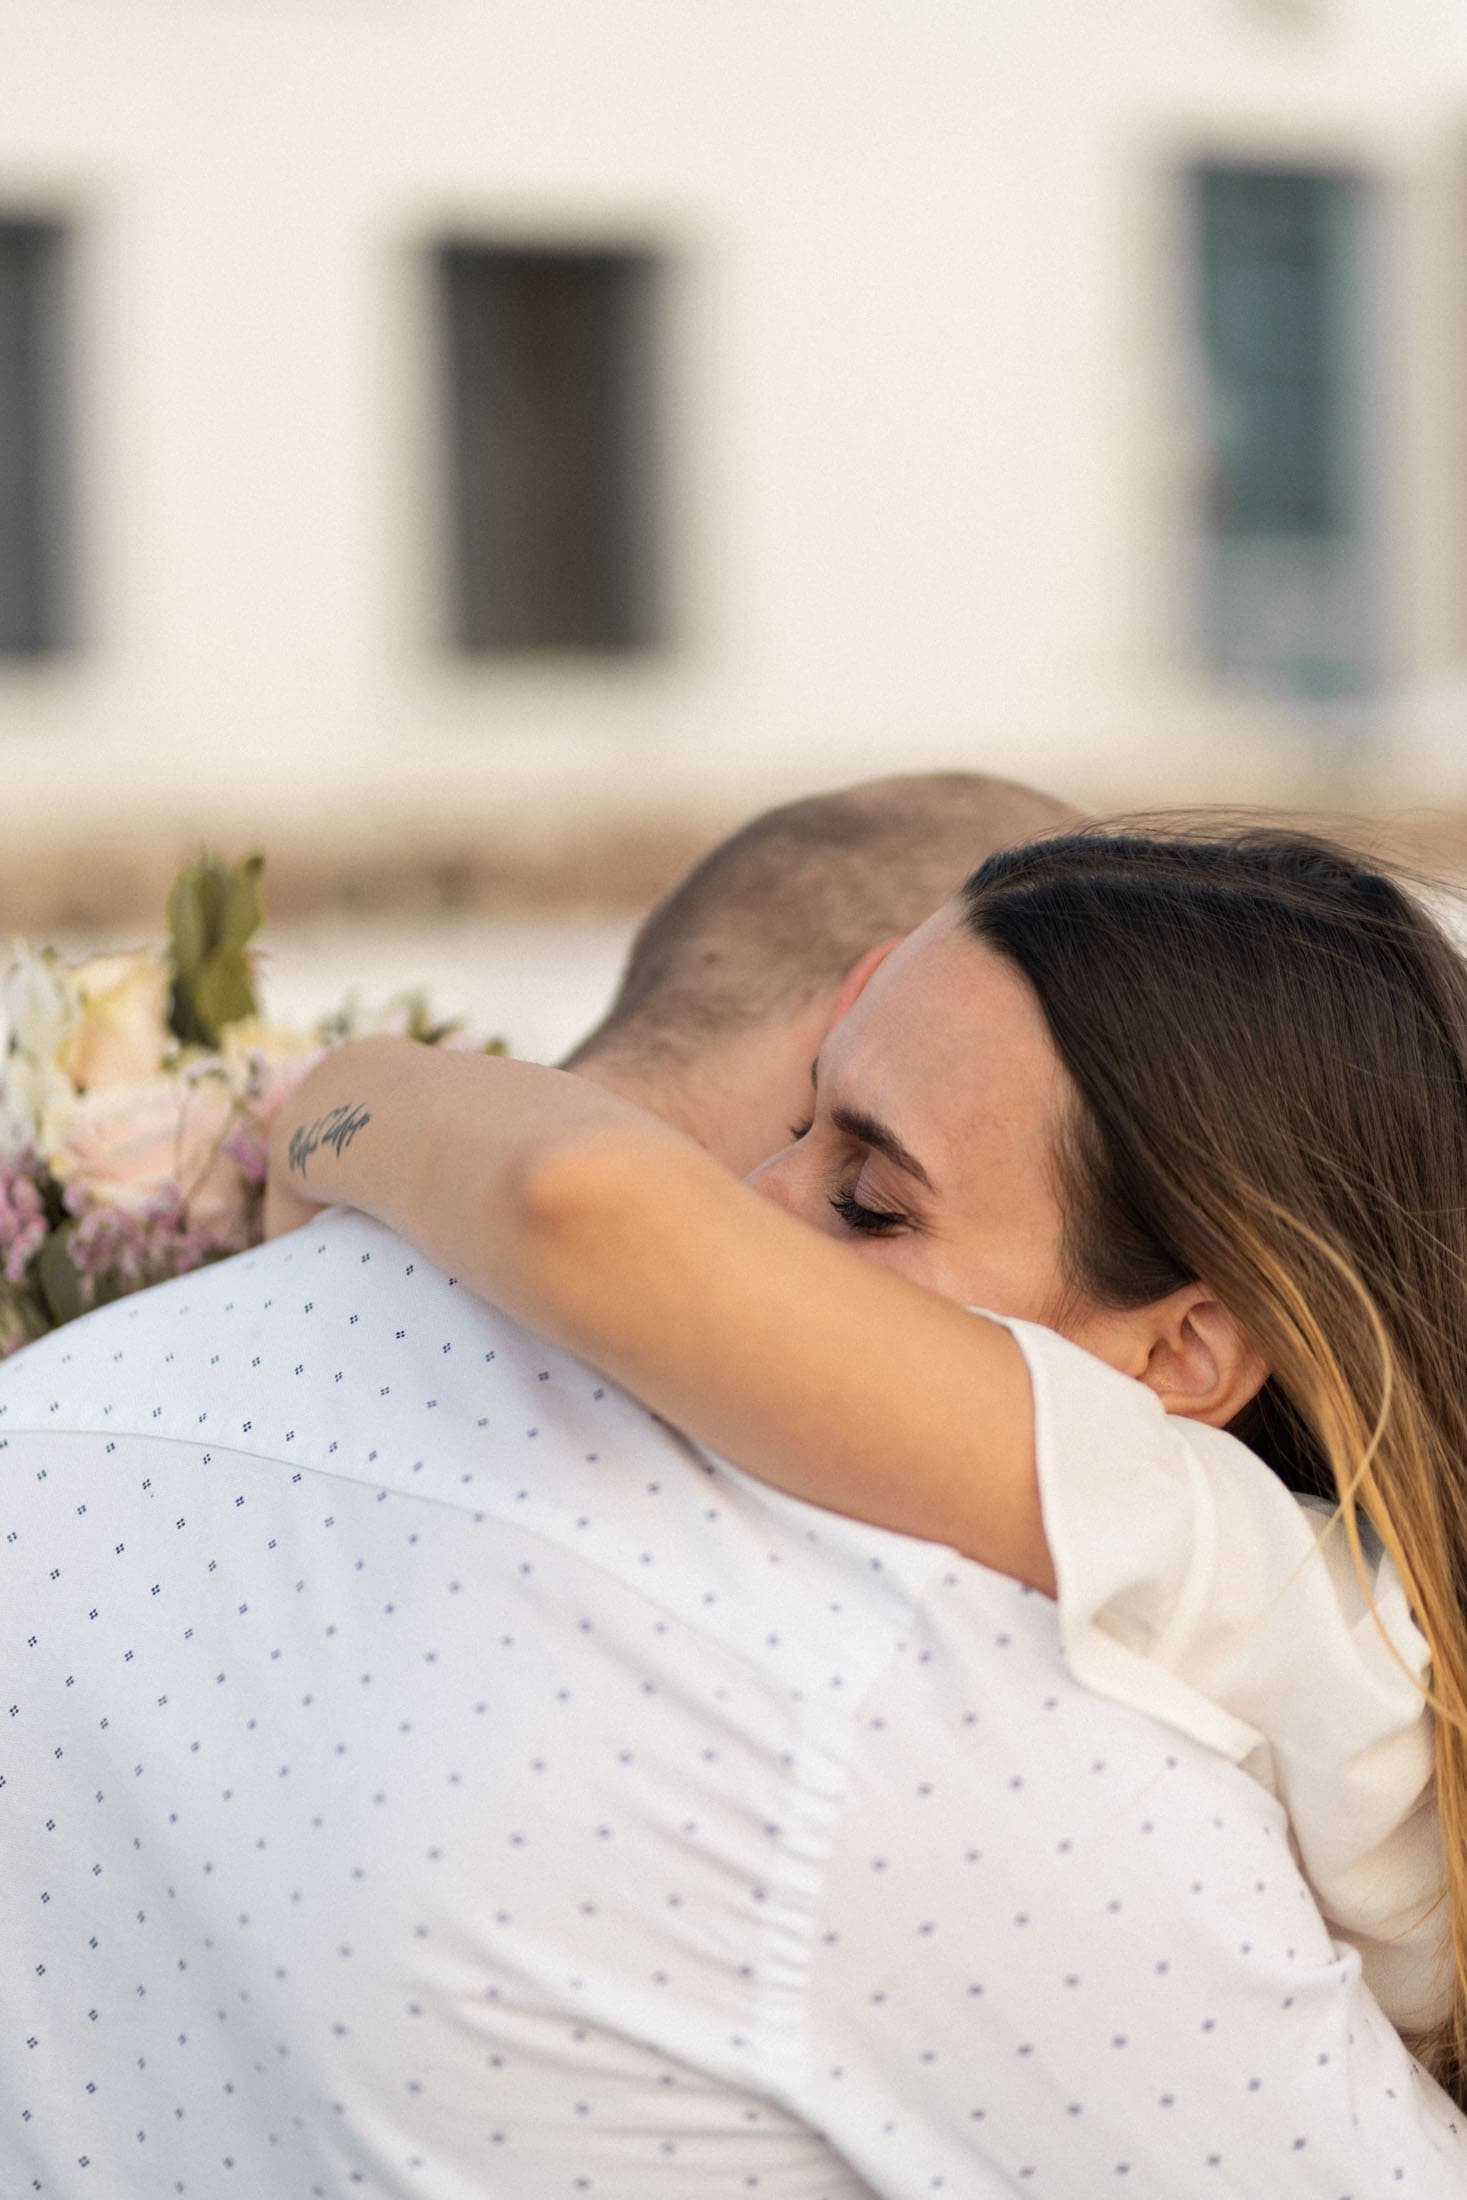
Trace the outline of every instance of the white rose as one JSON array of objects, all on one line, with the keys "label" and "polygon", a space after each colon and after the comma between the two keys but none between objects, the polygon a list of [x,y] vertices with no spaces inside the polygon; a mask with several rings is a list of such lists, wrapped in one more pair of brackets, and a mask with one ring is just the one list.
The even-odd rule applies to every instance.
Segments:
[{"label": "white rose", "polygon": [[68,1079],[48,1064],[37,1064],[22,1052],[14,1052],[0,1062],[0,1153],[15,1153],[27,1147],[42,1145],[44,1122],[57,1117],[76,1097]]},{"label": "white rose", "polygon": [[66,975],[77,1002],[76,1020],[58,1055],[58,1065],[80,1090],[135,1083],[153,1076],[177,1045],[167,1023],[170,975],[162,956],[148,949],[133,953],[102,957],[72,967]]},{"label": "white rose", "polygon": [[17,941],[13,959],[0,989],[0,1006],[3,1010],[5,1048],[9,1055],[21,1055],[34,1065],[54,1065],[77,1021],[78,1005],[54,950],[35,950]]},{"label": "white rose", "polygon": [[363,1006],[357,996],[352,995],[343,1011],[350,1021],[348,1036],[354,1038],[370,1036],[408,1037],[424,1015],[425,1005],[421,994],[403,990],[370,1009]]}]

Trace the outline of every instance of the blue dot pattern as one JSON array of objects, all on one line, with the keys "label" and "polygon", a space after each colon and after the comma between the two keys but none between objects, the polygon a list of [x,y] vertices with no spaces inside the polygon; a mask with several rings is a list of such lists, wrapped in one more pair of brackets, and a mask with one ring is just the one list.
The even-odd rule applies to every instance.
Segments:
[{"label": "blue dot pattern", "polygon": [[1452,2107],[1414,2068],[1320,1922],[1292,1861],[1279,1807],[1232,1765],[1067,1678],[1047,1602],[944,1551],[811,1510],[698,1453],[589,1369],[528,1337],[372,1223],[335,1213],[289,1239],[88,1317],[0,1369],[0,1946],[0,2193],[10,2195],[376,2200],[855,2200],[858,2195],[1280,2195],[1427,2200],[1467,2191],[1467,2138]]}]

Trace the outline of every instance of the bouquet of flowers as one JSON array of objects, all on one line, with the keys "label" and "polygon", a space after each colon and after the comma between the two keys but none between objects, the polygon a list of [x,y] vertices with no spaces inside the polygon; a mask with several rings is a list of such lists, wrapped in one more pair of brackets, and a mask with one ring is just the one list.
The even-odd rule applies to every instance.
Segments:
[{"label": "bouquet of flowers", "polygon": [[183,870],[167,899],[168,945],[67,964],[51,950],[18,945],[0,991],[4,1052],[0,1072],[0,1356],[100,1303],[244,1249],[261,1239],[269,1129],[278,1107],[326,1048],[365,1033],[389,1031],[424,1041],[502,1051],[502,1044],[458,1023],[433,1024],[421,996],[401,996],[369,1016],[352,1001],[307,1032],[272,1026],[260,1015],[250,943],[260,923],[263,858],[256,854],[232,870],[208,855]]}]

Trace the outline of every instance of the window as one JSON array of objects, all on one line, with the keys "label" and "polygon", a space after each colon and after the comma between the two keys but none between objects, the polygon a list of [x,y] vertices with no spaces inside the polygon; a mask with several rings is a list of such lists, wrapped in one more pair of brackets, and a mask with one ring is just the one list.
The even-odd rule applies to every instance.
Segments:
[{"label": "window", "polygon": [[60,349],[64,232],[50,222],[0,219],[0,655],[38,655],[63,645],[68,637],[63,582]]},{"label": "window", "polygon": [[436,253],[446,369],[445,403],[454,641],[466,650],[626,649],[658,639],[654,490],[653,347],[658,264],[650,254],[632,251],[502,248],[450,243]]},{"label": "window", "polygon": [[1325,701],[1367,692],[1379,673],[1362,411],[1365,184],[1343,171],[1208,165],[1190,176],[1195,245],[1195,328],[1203,475],[1198,525],[1203,643],[1215,672]]}]

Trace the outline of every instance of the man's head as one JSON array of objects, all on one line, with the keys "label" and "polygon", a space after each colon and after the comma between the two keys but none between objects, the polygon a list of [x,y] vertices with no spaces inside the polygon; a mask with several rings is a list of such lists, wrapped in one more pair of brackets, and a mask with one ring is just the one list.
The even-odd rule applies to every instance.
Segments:
[{"label": "man's head", "polygon": [[872,950],[920,924],[992,852],[1076,822],[1075,810],[1014,782],[962,771],[888,777],[784,805],[763,814],[712,850],[651,912],[636,935],[618,992],[606,1017],[565,1064],[666,1115],[741,1174],[786,1141],[789,1123],[805,1106],[810,1061],[842,1002],[842,989]]}]

